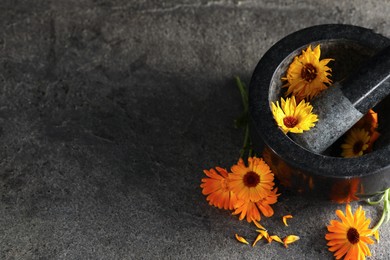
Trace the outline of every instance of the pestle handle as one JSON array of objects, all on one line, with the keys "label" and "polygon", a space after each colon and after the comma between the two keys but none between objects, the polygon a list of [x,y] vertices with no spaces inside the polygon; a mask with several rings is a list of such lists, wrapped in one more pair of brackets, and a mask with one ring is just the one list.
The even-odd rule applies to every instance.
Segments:
[{"label": "pestle handle", "polygon": [[341,89],[345,97],[349,99],[355,108],[362,113],[365,113],[390,94],[390,45],[377,53],[370,59],[342,84]]}]

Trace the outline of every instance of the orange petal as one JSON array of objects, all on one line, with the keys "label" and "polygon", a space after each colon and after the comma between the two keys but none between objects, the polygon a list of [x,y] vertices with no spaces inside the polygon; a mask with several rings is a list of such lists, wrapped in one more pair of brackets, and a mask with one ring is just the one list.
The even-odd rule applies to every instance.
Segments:
[{"label": "orange petal", "polygon": [[287,248],[288,246],[288,244],[290,244],[300,239],[298,236],[294,235],[288,235],[288,236],[284,238],[283,242],[285,247]]},{"label": "orange petal", "polygon": [[271,238],[266,230],[257,230],[258,233],[259,231],[268,242],[269,243],[273,242],[272,241],[272,238]]},{"label": "orange petal", "polygon": [[285,226],[288,226],[287,221],[287,219],[292,218],[294,217],[291,215],[286,215],[284,216],[283,217],[283,222]]},{"label": "orange petal", "polygon": [[379,235],[379,231],[377,228],[377,230],[373,232],[373,234],[378,243],[379,243],[380,239]]},{"label": "orange petal", "polygon": [[265,230],[267,229],[260,224],[260,223],[255,220],[253,220],[253,221],[257,228]]},{"label": "orange petal", "polygon": [[235,238],[240,242],[245,244],[249,244],[246,239],[242,237],[237,234],[235,234]]},{"label": "orange petal", "polygon": [[263,235],[261,234],[259,234],[256,238],[252,245],[252,247],[254,247],[258,241],[262,238],[263,238]]},{"label": "orange petal", "polygon": [[261,230],[255,230],[260,233],[266,238],[270,237],[269,236],[268,232],[265,230],[259,229]]},{"label": "orange petal", "polygon": [[271,238],[271,239],[283,244],[283,241],[281,240],[282,239],[275,235],[273,235],[269,237]]}]

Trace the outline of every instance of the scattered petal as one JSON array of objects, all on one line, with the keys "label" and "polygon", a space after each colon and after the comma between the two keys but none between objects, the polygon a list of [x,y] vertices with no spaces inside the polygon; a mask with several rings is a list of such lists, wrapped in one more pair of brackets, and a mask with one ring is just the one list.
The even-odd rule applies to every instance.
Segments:
[{"label": "scattered petal", "polygon": [[272,238],[271,238],[266,230],[258,230],[256,231],[260,232],[263,236],[268,242],[269,243],[273,242],[272,241]]},{"label": "scattered petal", "polygon": [[379,232],[378,228],[377,230],[373,232],[373,234],[375,238],[377,241],[378,244],[380,240]]},{"label": "scattered petal", "polygon": [[246,239],[242,237],[237,234],[235,234],[235,238],[240,242],[245,244],[249,244],[249,241],[248,243]]},{"label": "scattered petal", "polygon": [[258,228],[264,230],[266,230],[266,228],[260,224],[260,223],[255,220],[253,220],[253,222],[256,226]]},{"label": "scattered petal", "polygon": [[291,215],[286,215],[284,216],[283,217],[283,222],[285,226],[288,226],[287,221],[287,219],[292,218],[294,217]]},{"label": "scattered petal", "polygon": [[299,236],[293,235],[288,235],[288,236],[284,238],[283,242],[285,247],[287,248],[288,246],[288,244],[290,244],[300,239]]},{"label": "scattered petal", "polygon": [[271,238],[271,239],[283,244],[283,241],[281,240],[282,239],[277,236],[278,235],[273,235],[269,237]]},{"label": "scattered petal", "polygon": [[262,238],[263,238],[263,235],[261,234],[259,234],[256,238],[252,245],[252,247],[254,247],[258,241]]}]

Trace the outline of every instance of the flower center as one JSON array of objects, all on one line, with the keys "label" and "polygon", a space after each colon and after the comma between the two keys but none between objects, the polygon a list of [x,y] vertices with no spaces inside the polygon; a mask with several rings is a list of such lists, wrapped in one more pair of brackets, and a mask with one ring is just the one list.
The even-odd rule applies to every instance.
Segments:
[{"label": "flower center", "polygon": [[288,116],[284,118],[283,121],[284,125],[289,128],[291,128],[295,127],[298,123],[298,119],[296,117],[290,116]]},{"label": "flower center", "polygon": [[359,242],[359,238],[360,238],[359,232],[355,228],[351,227],[351,229],[350,227],[347,233],[347,237],[349,241],[351,244],[355,244]]},{"label": "flower center", "polygon": [[258,186],[256,185],[260,183],[260,178],[258,174],[252,171],[250,171],[246,173],[243,178],[243,183],[244,181],[245,186],[249,187],[253,187]]},{"label": "flower center", "polygon": [[317,71],[315,67],[311,64],[305,64],[301,71],[301,77],[308,82],[310,82],[315,79],[317,75]]},{"label": "flower center", "polygon": [[363,147],[364,143],[361,141],[357,141],[353,146],[353,153],[355,154],[359,154],[361,151]]}]

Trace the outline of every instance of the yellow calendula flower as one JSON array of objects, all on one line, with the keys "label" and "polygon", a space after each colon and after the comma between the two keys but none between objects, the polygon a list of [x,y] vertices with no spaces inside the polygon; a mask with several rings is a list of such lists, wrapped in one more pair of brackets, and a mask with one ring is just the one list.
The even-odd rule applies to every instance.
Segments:
[{"label": "yellow calendula flower", "polygon": [[370,237],[373,233],[371,229],[369,229],[370,219],[365,217],[365,213],[361,206],[360,206],[353,215],[349,203],[346,206],[346,215],[340,210],[336,210],[336,215],[340,218],[341,222],[336,220],[331,220],[330,224],[327,228],[329,232],[326,234],[325,239],[329,241],[327,244],[329,247],[329,251],[334,252],[334,256],[339,259],[345,255],[345,259],[365,259],[365,257],[371,255],[370,249],[368,248],[367,244],[373,244],[374,242]]},{"label": "yellow calendula flower", "polygon": [[370,137],[370,139],[368,143],[368,146],[364,153],[367,153],[372,151],[373,145],[378,138],[380,137],[380,132],[376,131],[378,127],[378,116],[376,112],[374,110],[370,109],[367,114],[356,123],[353,127],[354,128],[361,128],[365,130],[369,133]]},{"label": "yellow calendula flower", "polygon": [[364,129],[358,128],[352,128],[347,134],[345,141],[346,142],[341,145],[342,151],[341,155],[346,158],[355,157],[357,157],[363,155],[364,151],[369,147],[370,136],[368,132]]},{"label": "yellow calendula flower", "polygon": [[334,59],[326,59],[320,60],[321,51],[319,45],[312,49],[311,44],[306,50],[302,50],[302,54],[294,58],[287,71],[287,75],[281,79],[288,82],[283,86],[288,88],[286,93],[286,97],[291,94],[297,97],[298,100],[307,99],[311,99],[329,86],[332,82],[327,76],[331,76],[331,69],[326,65]]},{"label": "yellow calendula flower", "polygon": [[277,124],[284,133],[292,132],[293,133],[301,133],[308,130],[312,127],[314,127],[318,119],[317,115],[312,113],[313,108],[310,103],[303,100],[297,105],[294,95],[292,98],[281,99],[281,103],[279,106],[279,101],[276,101],[276,105],[273,101],[271,105],[272,109],[272,112]]}]

